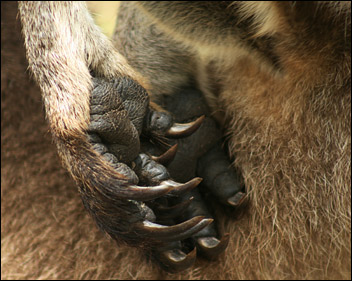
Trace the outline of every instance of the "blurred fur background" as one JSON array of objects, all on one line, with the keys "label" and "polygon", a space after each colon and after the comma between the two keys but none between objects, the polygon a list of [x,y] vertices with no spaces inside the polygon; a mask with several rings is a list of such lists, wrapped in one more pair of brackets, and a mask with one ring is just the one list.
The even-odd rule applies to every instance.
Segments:
[{"label": "blurred fur background", "polygon": [[[198,259],[193,268],[178,274],[167,274],[135,248],[117,244],[100,232],[84,208],[75,184],[61,164],[46,122],[39,89],[29,75],[17,16],[17,2],[1,2],[1,275],[2,279],[209,279],[225,279],[284,278],[349,279],[351,270],[350,241],[350,217],[335,217],[335,223],[330,223],[334,213],[351,213],[332,204],[323,205],[319,202],[329,202],[329,189],[318,198],[310,197],[305,210],[299,209],[300,200],[305,200],[307,189],[297,189],[297,209],[293,209],[284,201],[291,195],[285,191],[275,193],[273,188],[264,189],[282,179],[276,177],[277,159],[271,159],[272,154],[260,141],[260,137],[247,142],[254,130],[243,126],[242,144],[250,146],[239,159],[245,163],[244,168],[253,173],[251,184],[263,189],[256,200],[258,212],[236,221],[236,213],[227,211],[227,217],[221,209],[218,220],[231,234],[229,247],[219,260],[212,262]],[[110,36],[114,27],[116,10],[100,2],[88,4],[97,22],[101,23],[103,31]],[[350,136],[338,136],[346,141],[346,147],[340,148],[347,152],[343,155],[343,161],[336,162],[336,174],[341,174],[340,187],[350,183],[350,175],[345,171],[350,171]],[[298,139],[292,136],[291,143],[287,141],[287,147],[280,149],[280,138],[276,143],[278,151],[283,154],[282,163]],[[302,161],[296,165],[299,169],[294,180],[299,184],[302,171],[312,176]],[[342,206],[350,206],[350,189],[341,190]],[[284,234],[292,228],[312,229],[301,237],[292,232],[290,236]],[[268,170],[252,168],[263,159],[262,155],[269,158]],[[297,224],[298,219],[305,216],[310,210],[313,221],[306,215],[306,224]],[[258,156],[257,163],[248,161],[247,152],[252,150],[254,157]],[[322,176],[321,185],[334,186]],[[309,163],[311,154],[299,155]],[[107,10],[109,15],[100,16],[100,8]],[[320,143],[314,149],[328,151]],[[278,214],[276,225],[272,224],[273,214]],[[350,101],[345,104],[350,115]],[[288,189],[296,183],[287,182]],[[335,239],[330,239],[329,234],[336,234]],[[284,224],[292,217],[291,225]],[[289,218],[290,212],[297,215]],[[320,208],[311,210],[312,205]],[[325,131],[321,128],[317,135]],[[324,215],[330,219],[325,222]],[[344,132],[350,131],[350,125]],[[325,268],[321,265],[326,261]],[[348,226],[349,230],[342,228]]]}]

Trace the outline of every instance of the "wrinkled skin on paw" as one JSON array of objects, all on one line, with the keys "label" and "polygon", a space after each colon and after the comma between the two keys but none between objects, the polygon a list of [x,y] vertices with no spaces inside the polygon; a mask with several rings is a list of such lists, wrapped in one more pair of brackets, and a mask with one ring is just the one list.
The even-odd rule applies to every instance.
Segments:
[{"label": "wrinkled skin on paw", "polygon": [[[183,184],[173,181],[165,167],[152,159],[140,150],[140,135],[144,129],[148,131],[154,131],[155,129],[146,124],[158,125],[158,121],[152,122],[144,120],[148,118],[154,119],[155,111],[150,108],[148,96],[145,90],[132,79],[124,78],[109,80],[102,78],[94,78],[94,88],[91,95],[91,122],[87,132],[89,140],[95,152],[99,153],[109,166],[96,177],[95,167],[101,168],[103,164],[91,164],[93,177],[89,175],[89,171],[82,170],[90,180],[89,184],[81,186],[81,195],[84,205],[95,219],[99,227],[116,240],[122,240],[133,245],[141,244],[145,247],[150,247],[184,239],[194,234],[212,222],[212,219],[206,219],[202,216],[193,217],[189,220],[170,225],[160,225],[155,223],[158,219],[153,208],[149,207],[146,203],[164,195],[176,197],[196,187],[202,179],[195,178]],[[107,178],[109,169],[119,174],[118,179],[114,174],[110,174],[111,179]],[[166,127],[166,131],[174,125],[171,123]]]},{"label": "wrinkled skin on paw", "polygon": [[[187,90],[183,93],[164,99],[163,106],[173,114],[155,109],[150,106],[147,92],[132,79],[122,78],[109,81],[102,78],[94,78],[94,87],[91,97],[91,122],[87,133],[95,151],[101,154],[111,167],[126,178],[131,195],[120,199],[104,194],[90,194],[87,190],[81,194],[84,204],[96,220],[99,227],[116,239],[122,239],[132,244],[141,243],[151,248],[154,257],[159,261],[163,268],[171,272],[183,270],[192,265],[196,258],[196,248],[202,255],[211,259],[216,258],[228,245],[228,235],[219,235],[215,224],[211,224],[213,217],[203,200],[202,195],[194,188],[202,181],[197,175],[204,177],[203,187],[209,189],[222,203],[236,205],[243,199],[243,188],[237,177],[229,166],[229,161],[220,146],[221,140],[221,133],[213,119],[199,115],[208,114],[208,110],[200,92],[192,89]],[[100,204],[91,204],[96,200]],[[187,183],[181,184],[173,180]]]},{"label": "wrinkled skin on paw", "polygon": [[91,118],[90,122],[89,133],[97,133],[102,140],[106,145],[109,152],[117,157],[119,162],[129,163],[137,157],[140,145],[139,138],[142,128],[142,123],[148,109],[149,101],[148,96],[144,89],[131,79],[124,78],[112,81],[106,81],[103,79],[94,78],[94,88],[91,97],[91,106],[90,110]]}]

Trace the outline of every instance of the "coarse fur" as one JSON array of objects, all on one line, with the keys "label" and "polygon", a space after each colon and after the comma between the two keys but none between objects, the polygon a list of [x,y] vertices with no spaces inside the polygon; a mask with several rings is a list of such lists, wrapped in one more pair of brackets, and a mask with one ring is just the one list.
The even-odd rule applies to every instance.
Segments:
[{"label": "coarse fur", "polygon": [[[351,161],[351,58],[351,8],[349,3],[315,2],[222,2],[218,4],[207,2],[193,4],[189,2],[155,2],[123,3],[120,8],[115,39],[117,47],[128,60],[131,65],[151,81],[150,91],[157,100],[159,94],[170,94],[185,83],[194,83],[202,90],[213,110],[213,115],[226,128],[230,154],[235,158],[234,166],[240,169],[245,180],[251,205],[248,216],[237,222],[234,239],[238,243],[236,249],[231,248],[231,255],[235,257],[237,274],[234,278],[305,278],[349,278],[351,264],[350,255]],[[165,43],[169,52],[162,52],[161,59],[156,62],[148,56],[162,49]],[[130,35],[128,25],[137,21],[134,32]],[[182,60],[178,60],[177,52],[182,53]],[[150,71],[148,63],[153,66]]]},{"label": "coarse fur", "polygon": [[[41,110],[39,90],[25,75],[26,65],[19,29],[15,28],[16,4],[2,2],[2,200],[2,279],[52,278],[57,279],[102,279],[106,278],[129,279],[136,278],[185,279],[292,279],[351,279],[351,225],[350,216],[351,204],[350,159],[351,155],[350,32],[350,6],[326,3],[298,3],[286,14],[288,3],[251,4],[231,5],[242,14],[242,21],[251,20],[251,37],[258,37],[259,45],[264,35],[275,39],[273,48],[275,56],[268,55],[268,48],[259,47],[236,41],[235,56],[225,57],[229,48],[226,43],[215,63],[212,45],[198,53],[199,48],[186,38],[188,32],[177,32],[167,24],[158,26],[178,43],[171,46],[176,54],[183,50],[182,64],[170,59],[167,52],[162,52],[161,62],[168,60],[177,65],[174,73],[165,73],[165,82],[170,83],[170,93],[184,82],[197,83],[208,98],[219,121],[226,125],[231,155],[235,155],[235,166],[241,170],[249,193],[250,204],[248,212],[239,220],[233,220],[237,213],[227,209],[219,211],[218,220],[231,235],[229,247],[220,259],[212,263],[199,259],[193,268],[176,275],[166,274],[132,248],[121,245],[117,247],[97,230],[92,220],[85,213],[73,182],[59,165]],[[84,93],[74,105],[80,106],[72,125],[73,131],[87,125],[87,105],[84,101],[91,83],[86,78]],[[148,87],[153,94],[163,81],[158,75]],[[59,131],[65,119],[65,108],[56,123]],[[141,61],[129,59],[129,52],[121,50],[136,69]],[[314,26],[308,21],[313,10],[315,17]],[[115,52],[111,60],[121,57]],[[190,79],[190,75],[195,69],[197,74]],[[146,58],[143,62],[147,66],[150,61]],[[83,77],[87,77],[87,73],[82,69]],[[210,70],[208,57],[212,58]],[[178,26],[172,20],[171,27]],[[177,83],[171,77],[178,77]]]},{"label": "coarse fur", "polygon": [[[93,89],[93,77],[103,78],[109,80],[116,78],[122,81],[138,81],[138,88],[144,91],[145,101],[149,97],[140,84],[144,85],[142,78],[131,68],[123,57],[113,48],[112,44],[94,23],[92,18],[87,9],[85,2],[37,2],[19,2],[18,8],[22,26],[22,31],[29,68],[40,88],[47,118],[54,141],[57,146],[59,155],[64,165],[77,183],[84,206],[96,221],[97,225],[115,239],[121,239],[128,244],[148,244],[149,241],[132,228],[135,222],[143,220],[145,213],[131,195],[135,193],[128,186],[137,184],[138,178],[134,176],[128,177],[124,172],[125,164],[115,169],[102,154],[95,150],[88,138],[89,125],[91,121],[90,103],[91,93]],[[137,129],[131,123],[126,110],[120,110],[124,126],[119,127],[119,133],[123,136],[132,136],[125,142],[134,147],[126,154],[126,161],[131,162],[139,154],[139,141]]]}]

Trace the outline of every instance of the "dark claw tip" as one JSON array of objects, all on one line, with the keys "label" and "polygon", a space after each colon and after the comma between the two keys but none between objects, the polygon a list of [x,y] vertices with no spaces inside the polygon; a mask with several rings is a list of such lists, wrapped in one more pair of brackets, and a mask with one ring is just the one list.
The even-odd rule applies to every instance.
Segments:
[{"label": "dark claw tip", "polygon": [[175,195],[179,195],[189,191],[198,186],[199,184],[202,180],[202,178],[198,177],[197,177],[183,184],[178,183],[174,181],[170,180],[163,181],[161,184],[164,184],[170,186],[174,186],[174,189],[169,192],[169,194]]},{"label": "dark claw tip", "polygon": [[174,123],[174,125],[166,132],[166,136],[172,138],[176,138],[187,137],[194,133],[200,126],[205,118],[205,115],[202,115],[194,121],[189,123]]},{"label": "dark claw tip", "polygon": [[159,257],[160,262],[162,263],[167,271],[173,272],[177,272],[182,271],[192,266],[194,263],[196,259],[196,248],[194,248],[190,253],[186,254],[182,251],[179,249],[168,250],[162,253]]},{"label": "dark claw tip", "polygon": [[153,160],[165,166],[166,165],[168,165],[174,158],[176,154],[178,148],[178,144],[175,144],[175,145],[168,149],[166,152],[159,156],[151,156],[152,160]]},{"label": "dark claw tip", "polygon": [[214,259],[218,257],[227,247],[229,242],[229,234],[225,234],[219,241],[217,238],[213,237],[202,237],[197,239],[197,246],[199,249],[202,255],[203,255],[209,259]]},{"label": "dark claw tip", "polygon": [[170,185],[165,184],[161,184],[157,186],[145,186],[147,187],[141,186],[129,186],[126,190],[129,192],[125,194],[127,198],[133,200],[141,200],[146,201],[155,199],[162,196],[171,191],[173,191],[174,187]]},{"label": "dark claw tip", "polygon": [[181,240],[185,239],[193,235],[211,223],[214,219],[208,219],[202,216],[198,216],[179,224],[171,226],[162,225],[158,224],[145,220],[142,222],[136,224],[135,227],[136,231],[143,233],[144,236],[148,236],[154,239],[167,242]]},{"label": "dark claw tip", "polygon": [[227,203],[233,206],[237,206],[241,204],[244,201],[245,197],[246,194],[242,192],[239,192],[237,193],[233,196],[229,198],[228,197]]}]

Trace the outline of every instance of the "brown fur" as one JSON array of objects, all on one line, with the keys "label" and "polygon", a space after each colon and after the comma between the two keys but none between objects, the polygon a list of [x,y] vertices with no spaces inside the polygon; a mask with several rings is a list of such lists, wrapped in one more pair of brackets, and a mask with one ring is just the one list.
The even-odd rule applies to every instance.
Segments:
[{"label": "brown fur", "polygon": [[[40,88],[47,118],[54,141],[57,146],[61,160],[77,184],[85,207],[95,220],[98,226],[116,240],[120,239],[129,244],[147,245],[150,241],[136,231],[130,221],[142,221],[144,217],[140,207],[133,196],[136,193],[126,186],[137,184],[138,179],[126,164],[120,164],[115,170],[105,157],[94,149],[92,144],[88,139],[87,129],[90,123],[90,95],[93,88],[93,77],[101,78],[109,80],[118,79],[121,84],[125,83],[130,91],[134,93],[138,90],[143,95],[142,99],[147,104],[148,97],[147,93],[140,84],[144,84],[142,78],[129,66],[127,62],[114,48],[111,43],[95,24],[87,9],[85,2],[20,1],[18,7],[24,41],[29,68]],[[118,156],[123,156],[127,164],[137,157],[139,145],[138,131],[131,123],[126,110],[120,106],[120,110],[115,110],[121,118],[115,118],[123,123],[118,124],[120,137],[115,141],[120,141],[127,146],[127,152]]]},{"label": "brown fur", "polygon": [[[246,184],[251,205],[248,216],[227,227],[237,247],[230,245],[226,255],[227,262],[232,263],[237,272],[232,278],[294,278],[349,278],[351,268],[350,249],[351,169],[350,165],[351,145],[351,57],[351,8],[349,3],[287,2],[240,2],[215,4],[210,2],[194,3],[143,2],[134,4],[121,4],[115,39],[118,47],[133,66],[151,81],[151,93],[159,95],[161,77],[174,82],[164,84],[162,94],[169,94],[182,85],[177,78],[183,76],[183,83],[193,80],[187,76],[189,69],[195,69],[193,78],[208,100],[214,111],[214,116],[226,127],[231,155],[235,157],[235,166],[241,170]],[[148,55],[164,46],[165,51],[158,62],[164,63],[160,68]],[[177,69],[182,69],[175,51],[183,51],[182,62],[189,59],[190,63],[184,65],[186,71],[178,73]],[[133,35],[129,34],[131,22],[135,23]],[[153,72],[160,73],[155,81]],[[150,73],[148,66],[149,62],[153,67]]]},{"label": "brown fur", "polygon": [[[303,44],[298,46],[283,43],[276,50],[282,59],[283,66],[291,71],[286,79],[276,75],[259,65],[257,60],[247,56],[225,69],[219,67],[217,81],[222,81],[223,88],[219,100],[220,107],[225,113],[232,153],[236,155],[236,166],[241,169],[249,191],[250,203],[249,213],[238,221],[232,219],[237,213],[220,214],[219,221],[231,235],[229,247],[219,260],[212,263],[199,259],[193,268],[176,275],[164,273],[135,249],[115,244],[100,233],[84,210],[74,183],[61,167],[45,123],[38,89],[25,73],[27,68],[18,25],[15,25],[16,11],[15,3],[2,3],[2,54],[1,74],[2,124],[2,226],[1,271],[3,279],[103,279],[107,278],[128,279],[207,279],[294,278],[349,279],[351,271],[350,247],[351,231],[350,211],[351,207],[350,168],[351,142],[350,49],[334,57],[334,44],[329,45],[320,52],[315,52]],[[266,25],[260,32],[270,31],[270,25]],[[305,54],[302,61],[299,51]]]},{"label": "brown fur", "polygon": [[[266,72],[256,61],[248,57],[233,65],[231,81],[225,80],[225,88],[220,98],[229,123],[230,150],[236,157],[235,165],[241,168],[251,200],[251,232],[247,237],[246,242],[237,249],[238,253],[246,251],[248,245],[256,245],[255,257],[250,254],[242,256],[239,272],[248,272],[249,268],[257,268],[260,273],[252,274],[252,278],[350,278],[351,262],[351,220],[350,216],[351,200],[351,142],[350,19],[350,7],[349,12],[340,18],[333,18],[337,15],[323,15],[324,9],[320,11],[322,17],[329,17],[325,26],[319,26],[321,19],[318,15],[314,28],[317,32],[327,28],[330,37],[319,38],[309,34],[309,27],[302,26],[301,34],[303,42],[291,40],[295,37],[291,30],[285,30],[279,34],[281,41],[274,50],[280,59],[281,66],[285,73],[283,77]],[[333,19],[336,26],[328,26],[329,21]],[[322,31],[320,36],[326,36]]]},{"label": "brown fur", "polygon": [[[45,121],[41,100],[40,90],[29,77],[21,33],[21,25],[16,21],[17,7],[16,2],[1,2],[1,40],[2,44],[1,57],[1,131],[2,147],[1,162],[1,226],[2,231],[1,262],[1,279],[108,279],[152,278],[158,272],[157,265],[146,262],[144,256],[134,248],[121,245],[117,247],[116,243],[101,233],[85,210],[74,182],[69,175],[61,166],[55,147],[52,143],[48,125]],[[139,264],[138,268],[132,265]]]}]

